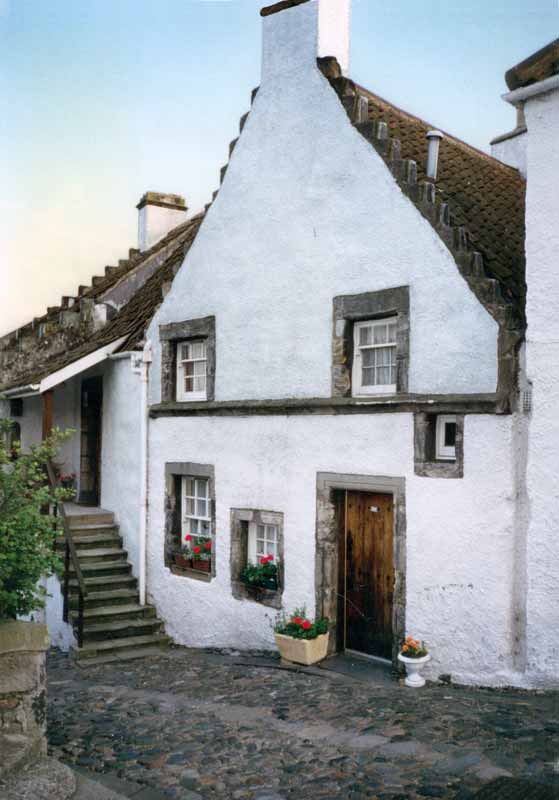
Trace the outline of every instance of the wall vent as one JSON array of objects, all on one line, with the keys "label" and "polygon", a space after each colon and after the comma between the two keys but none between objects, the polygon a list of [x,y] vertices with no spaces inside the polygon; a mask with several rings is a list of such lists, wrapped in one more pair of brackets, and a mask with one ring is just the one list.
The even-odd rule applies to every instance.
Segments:
[{"label": "wall vent", "polygon": [[531,414],[532,410],[532,388],[531,387],[524,389],[521,393],[522,412],[525,414]]}]

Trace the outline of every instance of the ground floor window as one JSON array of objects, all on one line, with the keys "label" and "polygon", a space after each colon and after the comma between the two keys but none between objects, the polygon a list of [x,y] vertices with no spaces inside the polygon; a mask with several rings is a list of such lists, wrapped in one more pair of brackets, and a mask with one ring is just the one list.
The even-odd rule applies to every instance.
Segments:
[{"label": "ground floor window", "polygon": [[232,509],[231,514],[232,525],[231,532],[231,576],[233,596],[239,599],[253,600],[280,609],[284,577],[283,550],[283,514],[279,512],[266,511],[255,509]]},{"label": "ground floor window", "polygon": [[414,462],[415,474],[425,477],[450,478],[462,478],[464,474],[464,415],[457,414],[416,413],[414,417]]},{"label": "ground floor window", "polygon": [[215,574],[215,512],[214,471],[213,466],[187,462],[166,464],[166,514],[165,563],[173,573],[209,581]]}]

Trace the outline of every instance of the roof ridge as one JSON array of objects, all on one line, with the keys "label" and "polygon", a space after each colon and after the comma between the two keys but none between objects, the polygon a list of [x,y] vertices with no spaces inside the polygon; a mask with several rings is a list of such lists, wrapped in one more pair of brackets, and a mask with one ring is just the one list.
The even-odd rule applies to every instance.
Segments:
[{"label": "roof ridge", "polygon": [[374,99],[389,106],[397,112],[430,128],[439,130],[443,133],[445,137],[457,144],[488,160],[493,164],[513,173],[525,180],[518,170],[518,169],[504,163],[495,157],[476,147],[454,135],[449,133],[440,126],[433,125],[422,118],[405,110],[383,97],[359,84],[355,83],[355,88]]}]

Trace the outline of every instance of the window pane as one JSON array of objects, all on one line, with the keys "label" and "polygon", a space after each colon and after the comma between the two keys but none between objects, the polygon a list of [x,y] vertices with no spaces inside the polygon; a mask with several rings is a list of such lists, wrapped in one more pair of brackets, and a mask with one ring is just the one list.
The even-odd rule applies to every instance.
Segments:
[{"label": "window pane", "polygon": [[444,426],[444,447],[455,447],[456,441],[456,422],[447,422]]},{"label": "window pane", "polygon": [[367,345],[372,343],[372,329],[369,325],[368,327],[361,327],[359,330],[359,345]]},{"label": "window pane", "polygon": [[189,361],[184,364],[184,372],[185,376],[191,376],[195,374],[194,366],[195,366],[193,362]]},{"label": "window pane", "polygon": [[387,339],[387,325],[377,325],[374,329],[374,344],[381,344],[386,343]]},{"label": "window pane", "polygon": [[209,485],[207,480],[203,479],[196,479],[196,495],[199,497],[208,497],[208,491]]},{"label": "window pane", "polygon": [[190,348],[188,344],[187,345],[186,343],[181,345],[180,350],[180,359],[184,361],[185,360],[189,359]]},{"label": "window pane", "polygon": [[377,385],[388,385],[390,382],[390,367],[378,367],[376,374],[376,381]]},{"label": "window pane", "polygon": [[209,521],[201,521],[200,523],[199,521],[200,529],[200,535],[205,536],[209,537],[210,533],[210,525]]},{"label": "window pane", "polygon": [[195,492],[195,483],[194,479],[190,478],[186,478],[186,494],[190,496],[194,496]]},{"label": "window pane", "polygon": [[388,341],[392,342],[396,342],[396,331],[397,327],[396,323],[391,323],[389,326],[389,332]]},{"label": "window pane", "polygon": [[191,345],[191,359],[198,359],[205,358],[206,348],[206,342],[193,342]]},{"label": "window pane", "polygon": [[363,368],[362,373],[362,386],[371,386],[375,384],[375,370],[373,366],[369,368]]},{"label": "window pane", "polygon": [[194,383],[193,378],[185,378],[185,385],[184,383],[186,393],[191,392],[193,391],[193,387]]},{"label": "window pane", "polygon": [[205,376],[206,372],[206,360],[193,362],[188,366],[192,367],[192,374],[196,376]]},{"label": "window pane", "polygon": [[187,496],[186,501],[186,514],[190,516],[194,516],[195,514],[195,500]]},{"label": "window pane", "polygon": [[368,367],[376,365],[376,356],[377,350],[373,349],[366,349],[362,351],[362,363],[364,367]]}]

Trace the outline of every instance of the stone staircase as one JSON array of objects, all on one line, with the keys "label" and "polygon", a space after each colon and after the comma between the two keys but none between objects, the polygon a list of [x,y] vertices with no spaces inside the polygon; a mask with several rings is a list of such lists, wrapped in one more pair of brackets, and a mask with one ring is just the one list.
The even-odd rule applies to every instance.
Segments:
[{"label": "stone staircase", "polygon": [[[76,651],[77,659],[116,660],[139,657],[150,654],[169,644],[170,640],[165,634],[162,621],[157,618],[155,607],[148,605],[140,606],[137,580],[132,573],[113,513],[94,508],[86,508],[70,505],[66,511],[88,595],[84,603],[83,646]],[[73,569],[70,563],[69,598],[69,617],[75,631],[78,617],[78,583]],[[56,544],[63,555],[64,541],[62,535]]]}]

